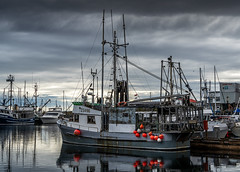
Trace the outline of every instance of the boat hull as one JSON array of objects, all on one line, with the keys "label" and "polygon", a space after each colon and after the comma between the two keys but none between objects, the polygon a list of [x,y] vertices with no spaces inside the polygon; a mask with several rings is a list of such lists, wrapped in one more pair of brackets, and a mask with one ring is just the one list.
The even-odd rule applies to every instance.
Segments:
[{"label": "boat hull", "polygon": [[34,124],[35,120],[35,118],[18,118],[20,119],[12,117],[4,114],[0,114],[0,124],[14,124],[12,125],[17,124],[15,125],[22,124]]},{"label": "boat hull", "polygon": [[42,117],[41,120],[43,124],[56,124],[58,119],[58,118],[44,117]]},{"label": "boat hull", "polygon": [[233,134],[238,137],[240,137],[240,122],[235,122],[233,127],[231,128],[232,134]]},{"label": "boat hull", "polygon": [[164,138],[160,143],[156,140],[151,140],[149,136],[147,137],[136,137],[133,133],[105,132],[95,132],[83,130],[81,130],[81,134],[78,136],[74,135],[75,128],[64,125],[58,124],[62,134],[63,142],[68,143],[79,145],[95,146],[104,147],[111,147],[118,148],[133,149],[156,150],[162,151],[163,150],[176,150],[189,149],[190,147],[190,142],[188,138],[184,141],[176,141],[184,134],[178,133],[170,133],[164,134]]}]

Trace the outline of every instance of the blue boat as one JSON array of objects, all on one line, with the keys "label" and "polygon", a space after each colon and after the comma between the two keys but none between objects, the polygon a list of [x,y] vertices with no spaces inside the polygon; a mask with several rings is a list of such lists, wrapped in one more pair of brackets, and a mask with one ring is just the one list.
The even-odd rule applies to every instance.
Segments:
[{"label": "blue boat", "polygon": [[20,114],[16,114],[12,113],[12,111],[6,106],[0,106],[0,124],[34,124],[35,120],[35,117],[29,118],[21,118],[17,116]]}]

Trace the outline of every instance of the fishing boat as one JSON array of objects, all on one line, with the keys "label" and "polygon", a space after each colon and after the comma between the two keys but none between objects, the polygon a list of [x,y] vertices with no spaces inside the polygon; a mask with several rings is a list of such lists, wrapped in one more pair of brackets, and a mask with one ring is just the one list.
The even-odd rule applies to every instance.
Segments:
[{"label": "fishing boat", "polygon": [[[116,32],[115,30],[113,42],[107,42],[103,36],[102,45],[102,78],[101,97],[97,103],[94,102],[94,87],[92,89],[92,103],[88,102],[84,95],[82,101],[77,101],[73,102],[73,119],[69,120],[61,119],[57,122],[62,134],[63,142],[72,144],[94,146],[144,150],[175,150],[188,149],[190,146],[190,138],[192,134],[203,130],[202,121],[202,108],[190,104],[190,97],[193,93],[180,66],[180,63],[172,61],[172,57],[169,57],[167,61],[161,61],[161,77],[153,74],[136,65],[127,59],[126,50],[127,44],[125,35],[123,44],[118,44]],[[132,65],[161,81],[160,96],[143,99],[139,99],[131,101],[129,99],[128,82],[128,72],[127,63]],[[110,92],[109,96],[104,100],[103,96],[104,84],[104,59],[105,53],[104,48],[108,43],[112,49],[113,55],[113,88]],[[126,64],[126,77],[124,81],[117,78],[117,73],[116,64],[118,59],[122,59]],[[120,47],[124,48],[125,55],[123,57],[119,55]],[[103,14],[103,34],[104,36],[104,12]],[[125,26],[123,17],[124,36],[125,34]],[[93,82],[90,86],[94,86],[94,75],[93,76]],[[179,78],[174,78],[176,73]],[[183,84],[187,89],[183,90]]]},{"label": "fishing boat", "polygon": [[[7,101],[4,99],[2,104],[0,107],[0,124],[34,124],[35,118],[35,116],[33,112],[33,108],[30,107],[30,111],[29,108],[27,110],[28,113],[27,114],[25,110],[27,109],[18,109],[20,108],[16,105],[13,105],[13,84],[14,80],[15,80],[13,75],[9,75],[6,81],[11,83],[10,84],[9,98]],[[6,104],[9,102],[9,105]],[[24,111],[25,113],[22,112]],[[31,110],[32,108],[32,112]],[[21,114],[20,112],[21,110]],[[30,115],[29,113],[30,112]]]},{"label": "fishing boat", "polygon": [[212,109],[203,109],[203,118],[206,122],[207,120],[207,125],[206,129],[207,135],[205,135],[209,138],[214,139],[220,139],[225,138],[229,130],[228,121],[230,120],[226,118],[225,119],[223,115],[217,115],[217,116],[213,113]]},{"label": "fishing boat", "polygon": [[56,124],[58,119],[63,116],[62,109],[61,107],[55,107],[53,108],[49,108],[49,110],[42,116],[40,118],[43,124]]}]

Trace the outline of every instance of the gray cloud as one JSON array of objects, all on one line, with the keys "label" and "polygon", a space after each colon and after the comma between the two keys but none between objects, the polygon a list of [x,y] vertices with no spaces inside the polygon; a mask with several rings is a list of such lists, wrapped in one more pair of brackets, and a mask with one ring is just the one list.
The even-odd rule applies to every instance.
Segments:
[{"label": "gray cloud", "polygon": [[[81,61],[84,66],[84,80],[89,84],[91,79],[90,72],[91,68],[100,70],[101,46],[101,30],[102,10],[106,8],[106,40],[111,41],[111,27],[110,10],[113,10],[114,27],[119,37],[119,42],[122,42],[123,33],[121,29],[122,22],[121,15],[125,13],[126,29],[127,27],[128,55],[130,60],[156,74],[160,72],[160,61],[172,55],[175,61],[180,61],[187,76],[197,94],[198,90],[199,67],[205,68],[208,81],[213,79],[213,65],[217,66],[219,77],[224,81],[230,81],[239,82],[240,78],[237,74],[240,62],[239,56],[240,52],[240,22],[239,14],[240,2],[231,0],[227,1],[198,1],[185,0],[181,1],[169,0],[160,1],[154,0],[147,1],[137,0],[130,1],[82,0],[40,0],[36,1],[26,0],[2,0],[0,6],[0,89],[6,87],[5,79],[8,74],[15,75],[17,84],[21,86],[25,79],[32,83],[39,82],[40,86],[40,94],[60,98],[64,89],[69,100],[78,94],[82,88],[81,79]],[[130,66],[131,84],[145,96],[150,92],[157,93],[159,88],[159,81]],[[106,71],[106,79],[110,77],[110,67]],[[111,58],[111,53],[109,52],[106,60]]]}]

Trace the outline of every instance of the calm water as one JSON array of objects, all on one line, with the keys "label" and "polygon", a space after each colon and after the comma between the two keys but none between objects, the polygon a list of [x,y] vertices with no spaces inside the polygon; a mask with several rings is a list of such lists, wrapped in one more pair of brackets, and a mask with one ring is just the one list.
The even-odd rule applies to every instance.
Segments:
[{"label": "calm water", "polygon": [[217,171],[240,171],[240,160],[237,152],[234,156],[212,155],[190,155],[190,151],[172,152],[156,152],[136,151],[109,149],[103,149],[69,145],[70,144],[62,144],[61,133],[56,125],[30,126],[0,126],[0,142],[1,146],[0,151],[0,171],[15,171],[19,172],[24,171],[61,171],[102,172],[106,171],[117,172],[123,172],[132,171],[137,172],[150,171],[154,172],[177,171]]}]

